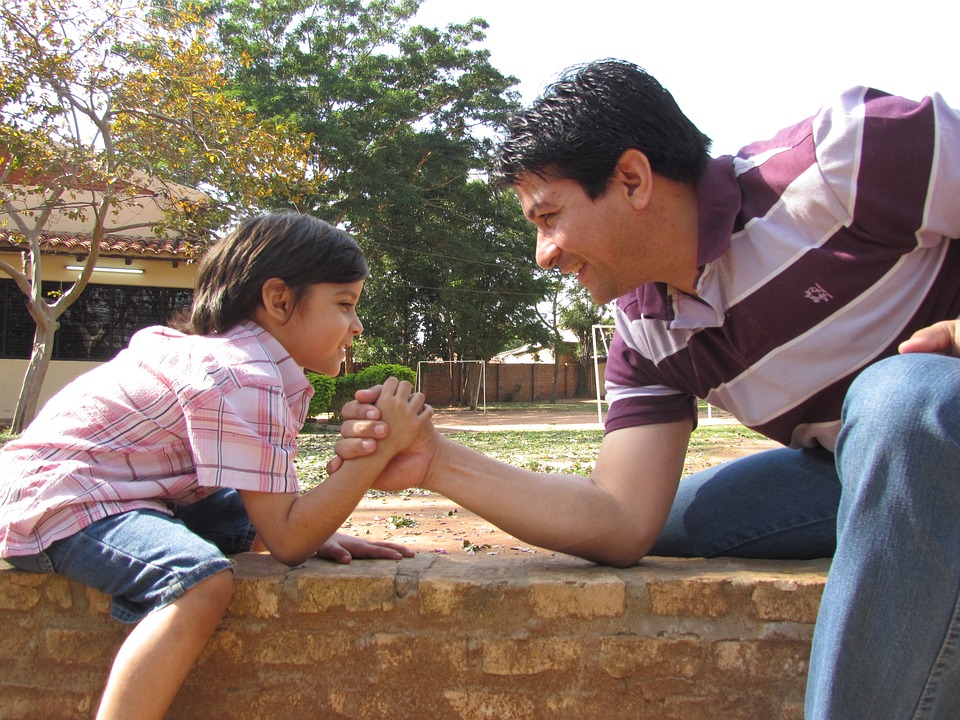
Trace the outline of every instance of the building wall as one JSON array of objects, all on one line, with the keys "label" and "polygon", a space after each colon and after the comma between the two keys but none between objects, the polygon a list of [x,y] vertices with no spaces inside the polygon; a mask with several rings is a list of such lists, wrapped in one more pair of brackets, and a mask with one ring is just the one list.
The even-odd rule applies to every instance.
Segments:
[{"label": "building wall", "polygon": [[[171,260],[133,259],[130,265],[126,265],[123,258],[100,258],[97,267],[143,269],[143,274],[134,275],[94,272],[91,282],[115,285],[163,287],[190,289],[194,286],[197,264],[180,261],[175,269]],[[0,359],[0,422],[13,416],[28,363],[25,359]],[[70,381],[100,363],[80,361],[52,361],[44,382],[39,407]],[[45,255],[43,259],[43,280],[48,281],[74,281],[79,273],[65,269],[66,265],[83,264],[71,255]]]}]

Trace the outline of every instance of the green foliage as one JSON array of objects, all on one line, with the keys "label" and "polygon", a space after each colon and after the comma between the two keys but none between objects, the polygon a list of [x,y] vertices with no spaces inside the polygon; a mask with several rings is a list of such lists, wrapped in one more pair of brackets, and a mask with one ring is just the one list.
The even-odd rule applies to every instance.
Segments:
[{"label": "green foliage", "polygon": [[382,364],[371,366],[356,374],[358,384],[358,388],[370,387],[374,385],[381,384],[388,378],[392,376],[400,380],[405,380],[413,384],[416,382],[416,373],[408,367],[396,364]]},{"label": "green foliage", "polygon": [[307,372],[306,375],[315,391],[309,406],[308,415],[314,417],[328,412],[332,400],[336,391],[336,383],[335,379],[325,375],[311,372]]},{"label": "green foliage", "polygon": [[[90,279],[105,236],[117,232],[180,237],[200,251],[226,221],[265,206],[265,197],[281,194],[293,202],[314,186],[315,176],[307,168],[308,137],[282,118],[259,119],[244,101],[226,88],[222,58],[209,42],[211,27],[192,5],[166,11],[162,18],[152,12],[147,0],[104,0],[94,5],[76,0],[0,0],[0,224],[18,234],[34,268],[0,259],[0,272],[12,277],[24,295],[37,329],[33,352],[12,423],[13,430],[25,428],[34,414],[60,318],[79,296]],[[43,298],[38,287],[43,262],[42,237],[62,231],[68,222],[89,237],[89,249],[80,278],[56,298]]]},{"label": "green foliage", "polygon": [[418,521],[408,515],[391,515],[388,519],[387,527],[390,529],[409,528],[417,527]]},{"label": "green foliage", "polygon": [[[560,312],[560,321],[563,326],[576,334],[578,339],[577,354],[579,368],[576,393],[577,396],[589,396],[593,389],[592,362],[594,325],[603,324],[613,324],[608,307],[596,305],[590,298],[587,290],[577,283],[572,283],[566,288],[567,302]],[[598,352],[603,353],[602,348],[598,348]]]},{"label": "green foliage", "polygon": [[[481,178],[489,167],[494,136],[518,103],[514,80],[495,69],[481,46],[487,25],[479,18],[437,29],[416,25],[417,0],[274,0],[270,3],[245,0],[208,0],[237,94],[256,107],[263,118],[280,118],[312,136],[311,176],[320,179],[316,190],[297,205],[346,228],[362,245],[372,268],[361,310],[365,326],[365,339],[357,344],[357,356],[365,361],[413,363],[425,357],[488,359],[505,347],[508,338],[529,336],[537,326],[534,309],[545,290],[535,273],[533,228],[526,222],[512,193],[498,198]],[[277,194],[274,203],[289,204],[287,197]]]},{"label": "green foliage", "polygon": [[340,412],[344,404],[352,400],[356,391],[381,384],[389,377],[393,376],[401,380],[406,380],[412,384],[416,381],[416,373],[408,367],[396,364],[379,364],[367,368],[357,373],[346,374],[336,378],[336,389],[329,406],[334,421],[338,422],[342,420]]}]

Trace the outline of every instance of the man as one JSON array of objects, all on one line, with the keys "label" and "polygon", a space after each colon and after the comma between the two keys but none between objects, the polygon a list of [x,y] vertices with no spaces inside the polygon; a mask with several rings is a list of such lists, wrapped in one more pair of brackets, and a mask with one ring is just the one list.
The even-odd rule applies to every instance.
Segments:
[{"label": "man", "polygon": [[[500,151],[498,177],[516,190],[527,218],[538,227],[537,264],[576,274],[598,304],[618,298],[614,339],[607,368],[608,418],[595,470],[590,477],[538,474],[503,465],[430,432],[383,473],[377,486],[393,490],[414,484],[443,494],[527,542],[615,566],[631,566],[647,554],[783,558],[834,557],[815,632],[806,700],[807,718],[953,718],[960,707],[960,365],[960,281],[960,185],[960,117],[937,96],[916,103],[864,88],[853,89],[813,117],[731,157],[709,158],[709,140],[683,115],[668,92],[642,70],[622,61],[586,65],[565,76],[512,122]],[[696,424],[696,397],[705,398],[788,447],[736,460],[678,482],[690,433]],[[346,407],[341,456],[361,455],[388,430],[372,410],[376,387]]]}]

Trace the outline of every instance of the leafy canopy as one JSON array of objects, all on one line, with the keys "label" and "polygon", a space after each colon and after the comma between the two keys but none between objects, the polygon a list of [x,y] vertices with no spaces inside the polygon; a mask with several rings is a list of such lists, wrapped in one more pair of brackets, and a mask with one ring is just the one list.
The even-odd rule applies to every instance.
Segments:
[{"label": "leafy canopy", "polygon": [[[478,18],[440,30],[415,24],[416,0],[260,0],[219,0],[209,5],[238,95],[257,108],[262,117],[290,123],[312,136],[309,173],[320,179],[314,192],[303,196],[298,206],[343,226],[358,239],[370,260],[372,272],[363,299],[364,335],[355,348],[367,361],[411,363],[422,358],[490,358],[514,337],[527,335],[538,327],[533,309],[545,290],[533,264],[533,234],[513,198],[496,198],[484,180],[496,133],[519,102],[511,79],[494,68],[482,46],[486,23]],[[294,200],[279,194],[273,200],[279,206]]]}]

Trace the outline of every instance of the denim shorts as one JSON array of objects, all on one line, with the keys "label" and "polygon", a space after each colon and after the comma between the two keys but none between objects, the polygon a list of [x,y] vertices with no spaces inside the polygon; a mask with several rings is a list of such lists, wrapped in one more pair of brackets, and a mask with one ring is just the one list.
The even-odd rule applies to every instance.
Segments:
[{"label": "denim shorts", "polygon": [[111,615],[122,622],[136,623],[148,614],[175,601],[194,585],[234,565],[224,556],[247,551],[252,547],[255,533],[238,492],[231,489],[222,489],[196,503],[178,509],[173,517],[151,510],[133,510],[97,521],[72,536],[54,542],[45,551],[35,555],[9,557],[6,561],[20,570],[57,573],[113,596]]}]

